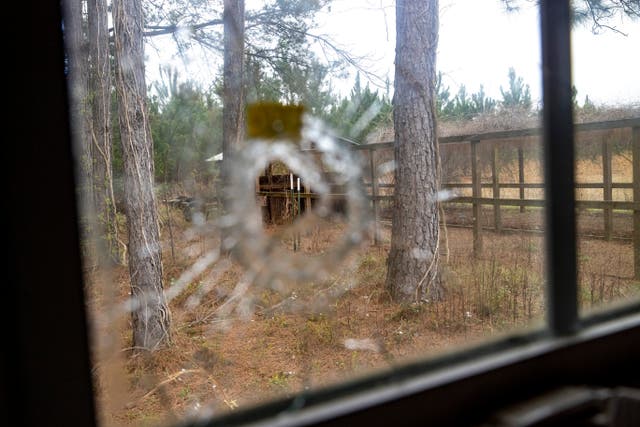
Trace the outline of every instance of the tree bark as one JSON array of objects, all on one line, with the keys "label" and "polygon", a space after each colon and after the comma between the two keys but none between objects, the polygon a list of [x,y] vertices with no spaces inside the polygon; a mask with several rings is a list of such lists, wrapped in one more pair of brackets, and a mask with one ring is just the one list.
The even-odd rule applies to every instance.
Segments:
[{"label": "tree bark", "polygon": [[68,69],[70,105],[70,113],[72,124],[72,137],[78,161],[77,170],[80,184],[79,189],[82,202],[90,202],[92,198],[92,179],[89,128],[91,117],[91,111],[88,98],[88,74],[87,47],[84,29],[84,23],[82,10],[83,6],[83,0],[70,0],[64,2],[65,12],[64,32],[67,51],[67,65]]},{"label": "tree bark", "polygon": [[111,111],[111,70],[109,50],[108,15],[106,0],[87,0],[89,56],[90,64],[90,78],[89,82],[92,117],[91,124],[91,149],[93,173],[93,200],[95,212],[98,221],[103,244],[101,248],[109,258],[115,261],[119,261],[120,253],[118,245],[119,239],[116,218],[116,208],[113,189],[112,168]]},{"label": "tree bark", "polygon": [[153,143],[149,126],[146,99],[146,88],[144,71],[143,14],[140,0],[113,0],[116,64],[116,84],[124,169],[125,210],[128,222],[128,252],[131,292],[134,302],[132,314],[133,328],[133,346],[153,350],[170,340],[170,314],[163,291],[162,258],[154,186]]},{"label": "tree bark", "polygon": [[396,33],[395,84],[393,101],[394,113],[395,143],[394,147],[396,163],[391,245],[387,263],[388,267],[386,286],[395,301],[406,303],[419,301],[426,298],[439,298],[441,292],[438,276],[439,211],[437,197],[438,188],[439,156],[437,144],[435,110],[436,54],[438,39],[438,0],[397,0],[396,5]]},{"label": "tree bark", "polygon": [[[244,137],[244,60],[245,0],[224,0],[223,22],[224,26],[223,102],[223,139],[222,143],[223,157],[221,172],[222,184],[226,187],[229,181],[229,161],[233,155],[233,151],[238,149]],[[229,204],[227,200],[229,196],[225,190],[223,200],[223,210],[227,212]],[[227,248],[222,244],[222,250],[226,252]],[[222,242],[226,241],[223,234]]]}]

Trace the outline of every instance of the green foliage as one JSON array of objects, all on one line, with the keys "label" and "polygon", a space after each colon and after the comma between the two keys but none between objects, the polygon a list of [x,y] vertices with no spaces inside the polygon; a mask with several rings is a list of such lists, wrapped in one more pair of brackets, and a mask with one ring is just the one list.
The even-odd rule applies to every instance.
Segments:
[{"label": "green foliage", "polygon": [[[342,64],[338,61],[321,63],[311,46],[312,42],[322,42],[310,34],[310,30],[315,24],[314,15],[329,2],[325,0],[272,0],[261,5],[260,9],[246,10],[245,54],[245,100],[248,104],[258,102],[275,102],[291,105],[303,104],[309,113],[322,117],[327,114],[331,107],[336,101],[329,83],[329,76],[340,71]],[[221,99],[223,84],[221,72],[214,83],[216,93]]]},{"label": "green foliage", "polygon": [[215,172],[215,164],[205,160],[221,151],[221,125],[222,109],[212,94],[204,91],[195,83],[190,81],[178,83],[178,74],[170,70],[163,70],[163,81],[154,84],[156,94],[149,100],[150,122],[154,144],[154,148],[156,179],[163,181],[182,181],[194,179],[198,181],[210,178]]},{"label": "green foliage", "polygon": [[192,392],[189,386],[187,385],[186,385],[180,389],[178,393],[179,398],[182,400],[187,400],[191,394]]},{"label": "green foliage", "polygon": [[286,389],[289,385],[289,380],[292,375],[294,375],[290,372],[286,372],[280,371],[273,374],[268,378],[268,382],[272,385],[277,387]]},{"label": "green foliage", "polygon": [[572,87],[572,101],[575,114],[576,113],[592,113],[597,111],[598,109],[594,103],[590,100],[588,95],[585,96],[584,102],[581,107],[578,100],[578,90],[574,84]]},{"label": "green foliage", "polygon": [[[334,101],[327,79],[328,73],[341,70],[341,60],[330,61],[326,66],[319,62],[310,43],[327,44],[322,37],[312,35],[310,29],[316,25],[314,20],[316,13],[331,2],[330,0],[268,0],[264,2],[247,4],[245,12],[245,72],[246,102],[275,101],[287,104],[304,104],[308,111],[317,115],[324,115]],[[222,1],[206,2],[202,0],[169,0],[158,3],[145,3],[146,36],[175,33],[173,39],[179,52],[184,54],[196,44],[216,54],[222,51],[223,29],[221,17],[223,9]],[[193,141],[189,144],[179,140],[170,131],[176,127],[170,124],[167,129],[156,129],[156,135],[168,146],[158,147],[158,154],[168,162],[174,157],[178,163],[161,165],[156,175],[181,178],[188,173],[184,164],[189,164],[203,151],[200,143]],[[159,109],[163,116],[172,114],[167,109],[175,110],[178,104],[187,102],[191,108],[198,107],[186,99],[187,93],[175,100],[175,105],[167,105],[167,99],[158,99]],[[176,145],[181,146],[188,145],[190,149],[182,152],[187,158],[177,159],[174,155],[168,156],[167,152]],[[170,91],[165,91],[164,98],[176,98],[177,92],[185,92],[189,87],[176,91],[174,82],[169,85]],[[222,72],[214,83],[216,95],[222,95]],[[191,32],[187,38],[176,28],[190,28]]]},{"label": "green foliage", "polygon": [[525,263],[512,265],[503,263],[494,258],[477,264],[472,272],[473,276],[473,286],[471,290],[473,302],[469,308],[482,319],[490,319],[497,324],[506,322],[509,316],[514,323],[520,318],[531,319],[536,309],[533,304],[542,289],[543,280],[537,272],[531,270],[530,265]]},{"label": "green foliage", "polygon": [[442,81],[442,73],[439,71],[436,81],[436,113],[439,118],[453,120],[468,120],[480,114],[492,112],[496,110],[497,103],[493,98],[487,97],[484,91],[484,86],[480,85],[480,91],[467,95],[467,89],[464,84],[458,88],[458,92],[455,97],[451,98],[451,92],[448,86],[445,87]]},{"label": "green foliage", "polygon": [[[246,81],[246,90],[245,97],[248,104],[259,102],[280,102],[283,96],[283,92],[281,79],[276,76],[268,74],[263,65],[259,60],[252,56],[248,56],[245,63]],[[221,96],[222,90],[222,79],[217,84],[217,91]]]},{"label": "green foliage", "polygon": [[[223,26],[222,18],[223,12],[223,2],[219,0],[215,1],[195,0],[164,0],[159,2],[143,2],[145,22],[145,37],[152,37],[170,34],[178,52],[186,55],[190,48],[199,47],[218,53],[222,52]],[[331,0],[266,0],[262,2],[246,2],[245,13],[245,44],[248,50],[259,53],[264,59],[281,57],[287,51],[279,48],[278,44],[283,40],[285,45],[291,41],[296,45],[298,39],[306,39],[309,28],[315,24],[313,20],[316,13]],[[182,29],[189,29],[189,31],[179,31]]]},{"label": "green foliage", "polygon": [[455,97],[451,98],[449,87],[444,86],[442,80],[443,76],[441,72],[437,74],[436,87],[436,109],[438,117],[445,119],[461,119],[468,120],[479,114],[491,112],[495,111],[497,103],[494,99],[487,97],[484,91],[482,84],[478,92],[468,95],[465,86],[461,85]]},{"label": "green foliage", "polygon": [[593,112],[597,110],[597,108],[595,104],[590,100],[588,95],[586,95],[585,98],[583,105],[581,108],[585,111],[588,112]]},{"label": "green foliage", "polygon": [[389,126],[392,122],[392,105],[390,100],[387,95],[381,96],[377,91],[372,91],[368,84],[363,88],[361,84],[360,74],[358,73],[352,90],[349,97],[344,97],[337,105],[333,105],[330,110],[324,117],[328,124],[333,127],[336,132],[341,135],[357,142],[364,142],[369,134],[375,129],[384,126]]},{"label": "green foliage", "polygon": [[516,75],[515,69],[512,67],[508,71],[509,85],[505,91],[500,85],[500,90],[502,95],[502,99],[501,103],[502,107],[507,109],[514,108],[521,108],[528,111],[532,108],[532,103],[529,85],[524,83],[523,78]]},{"label": "green foliage", "polygon": [[572,102],[574,109],[577,107],[578,107],[577,94],[578,93],[577,89],[575,85],[572,85],[571,92],[572,98]]},{"label": "green foliage", "polygon": [[335,102],[328,80],[329,76],[329,67],[323,65],[314,57],[309,57],[299,62],[291,62],[283,60],[272,61],[267,64],[249,55],[246,66],[246,99],[248,103],[259,102],[278,102],[290,105],[304,105],[308,112],[317,116],[323,116]]},{"label": "green foliage", "polygon": [[320,115],[325,113],[334,100],[328,81],[329,74],[341,68],[339,63],[322,64],[314,53],[310,43],[317,40],[310,35],[310,28],[315,26],[314,15],[329,2],[325,0],[277,0],[267,3],[258,11],[247,13],[245,77],[246,81],[246,102],[269,101],[280,102],[286,104],[303,104],[311,114]]},{"label": "green foliage", "polygon": [[483,113],[495,111],[497,105],[497,101],[492,98],[486,96],[483,85],[480,85],[480,88],[478,92],[471,95],[472,105],[475,111],[479,113]]}]

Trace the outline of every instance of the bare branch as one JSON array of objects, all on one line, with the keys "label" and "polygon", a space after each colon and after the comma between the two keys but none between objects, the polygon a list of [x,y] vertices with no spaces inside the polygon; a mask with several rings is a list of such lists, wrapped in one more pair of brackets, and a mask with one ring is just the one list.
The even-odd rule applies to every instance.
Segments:
[{"label": "bare branch", "polygon": [[147,31],[142,34],[146,37],[151,37],[155,36],[171,34],[176,33],[179,31],[188,30],[193,33],[200,29],[215,26],[222,25],[223,22],[222,19],[215,19],[193,25],[181,26],[177,25],[161,26],[155,25],[145,26],[145,28],[153,31]]},{"label": "bare branch", "polygon": [[269,25],[280,30],[298,33],[318,42],[326,58],[331,57],[326,51],[331,51],[345,62],[352,66],[362,73],[365,77],[375,85],[379,87],[385,87],[385,80],[381,77],[363,67],[360,62],[364,58],[355,56],[346,50],[340,47],[327,37],[322,35],[311,33],[307,31],[302,31],[278,21],[265,21],[264,25]]}]

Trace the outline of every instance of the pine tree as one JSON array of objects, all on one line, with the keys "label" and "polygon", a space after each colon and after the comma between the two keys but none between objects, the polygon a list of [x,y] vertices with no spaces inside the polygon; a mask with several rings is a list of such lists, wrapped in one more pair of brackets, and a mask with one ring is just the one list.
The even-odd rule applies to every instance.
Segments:
[{"label": "pine tree", "polygon": [[387,264],[386,286],[395,301],[406,303],[417,302],[427,298],[439,298],[441,293],[438,271],[439,213],[437,196],[438,188],[438,151],[435,110],[436,98],[436,77],[435,64],[438,35],[439,9],[437,0],[397,0],[396,5],[396,64],[393,106],[395,137],[394,151],[396,164],[391,244]]},{"label": "pine tree", "polygon": [[116,82],[125,185],[125,208],[128,224],[128,252],[131,294],[134,299],[132,315],[133,347],[154,350],[170,342],[170,314],[163,290],[163,270],[159,228],[154,183],[153,142],[149,128],[144,69],[144,57],[142,31],[143,14],[140,0],[114,0],[113,9],[116,61]]},{"label": "pine tree", "polygon": [[511,67],[508,72],[509,86],[506,90],[500,85],[500,90],[502,95],[502,99],[501,103],[502,107],[507,109],[514,108],[521,108],[528,111],[532,108],[532,103],[529,85],[524,83],[523,78],[516,75],[515,69]]},{"label": "pine tree", "polygon": [[355,76],[354,85],[349,96],[342,99],[337,105],[333,106],[325,118],[328,123],[341,135],[357,142],[364,142],[374,129],[391,124],[391,114],[392,108],[390,100],[387,96],[381,96],[377,91],[372,91],[368,82],[363,89],[359,71]]}]

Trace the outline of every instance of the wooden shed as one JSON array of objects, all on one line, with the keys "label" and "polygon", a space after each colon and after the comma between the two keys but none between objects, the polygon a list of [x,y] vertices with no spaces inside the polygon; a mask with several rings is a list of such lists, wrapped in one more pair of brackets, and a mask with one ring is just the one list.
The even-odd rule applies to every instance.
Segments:
[{"label": "wooden shed", "polygon": [[[284,162],[274,162],[269,165],[256,181],[256,192],[261,202],[264,223],[283,224],[289,222],[295,214],[304,213],[307,209],[312,208],[319,196],[313,189],[313,183],[307,183],[299,176],[291,171]],[[336,183],[336,173],[324,170],[322,174],[324,182],[330,186],[329,195],[334,213],[346,214],[346,185]],[[349,146],[356,145],[354,141],[343,138],[337,138],[340,142]],[[320,153],[313,147],[306,152],[317,153],[318,162],[320,162]],[[300,186],[298,190],[298,181]]]}]

